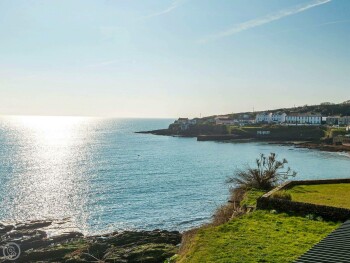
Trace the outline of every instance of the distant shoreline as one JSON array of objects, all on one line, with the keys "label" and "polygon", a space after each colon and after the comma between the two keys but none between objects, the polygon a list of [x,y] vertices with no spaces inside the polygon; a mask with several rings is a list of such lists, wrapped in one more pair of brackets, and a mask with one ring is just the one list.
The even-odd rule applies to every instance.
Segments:
[{"label": "distant shoreline", "polygon": [[167,136],[177,137],[192,138],[197,138],[198,141],[215,141],[220,142],[220,141],[240,143],[259,142],[266,142],[270,144],[285,145],[293,146],[297,148],[301,148],[314,149],[322,151],[333,152],[350,152],[350,146],[342,145],[331,145],[313,141],[314,140],[279,140],[264,138],[266,139],[260,138],[244,138],[240,136],[230,135],[181,135],[173,134],[171,130],[167,129],[161,129],[159,130],[144,131],[134,132],[140,134],[147,134]]},{"label": "distant shoreline", "polygon": [[335,145],[319,144],[311,142],[275,142],[270,144],[288,145],[295,146],[293,147],[300,148],[315,149],[317,150],[331,152],[350,152],[350,146],[340,145]]}]

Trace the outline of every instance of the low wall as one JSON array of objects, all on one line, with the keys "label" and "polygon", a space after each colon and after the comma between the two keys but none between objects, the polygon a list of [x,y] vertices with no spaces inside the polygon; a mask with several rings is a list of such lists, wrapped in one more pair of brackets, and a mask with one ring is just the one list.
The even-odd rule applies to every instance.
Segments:
[{"label": "low wall", "polygon": [[257,209],[274,209],[278,211],[295,213],[304,215],[309,214],[313,214],[321,217],[327,220],[338,221],[345,221],[350,219],[350,209],[341,208],[322,205],[313,204],[309,203],[297,202],[283,199],[271,198],[272,194],[280,190],[285,190],[293,186],[298,185],[308,185],[327,184],[350,183],[350,178],[346,179],[334,179],[314,180],[294,181],[290,181],[285,183],[269,192],[265,194],[257,200]]},{"label": "low wall", "polygon": [[252,127],[248,127],[242,126],[244,127],[234,127],[230,129],[230,133],[233,134],[240,135],[261,140],[284,141],[289,141],[293,140],[300,141],[317,141],[321,139],[321,138],[325,136],[325,132],[323,127],[315,126],[268,126]]}]

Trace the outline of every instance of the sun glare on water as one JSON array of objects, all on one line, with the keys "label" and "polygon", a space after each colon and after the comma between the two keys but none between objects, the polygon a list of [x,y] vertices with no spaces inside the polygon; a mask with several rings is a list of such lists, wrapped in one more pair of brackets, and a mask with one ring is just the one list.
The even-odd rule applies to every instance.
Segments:
[{"label": "sun glare on water", "polygon": [[[76,160],[80,160],[84,163],[89,164],[89,150],[88,150],[90,139],[89,124],[94,119],[81,117],[64,117],[25,116],[21,117],[11,117],[6,119],[8,129],[12,129],[13,137],[7,139],[14,145],[20,149],[16,149],[17,155],[10,160],[14,169],[11,174],[14,177],[7,181],[14,190],[3,202],[7,203],[11,203],[11,211],[13,215],[17,215],[16,219],[38,219],[51,218],[58,219],[69,216],[74,217],[77,210],[84,206],[84,199],[83,197],[87,190],[88,184],[84,182],[84,170],[87,167],[76,166]],[[87,218],[79,218],[84,222]]]}]

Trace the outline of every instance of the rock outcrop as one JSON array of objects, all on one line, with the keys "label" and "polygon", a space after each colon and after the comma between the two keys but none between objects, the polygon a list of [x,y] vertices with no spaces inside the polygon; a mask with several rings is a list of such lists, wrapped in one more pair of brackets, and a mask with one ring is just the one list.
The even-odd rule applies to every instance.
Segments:
[{"label": "rock outcrop", "polygon": [[[176,231],[155,230],[151,231],[134,231],[114,232],[109,234],[94,236],[85,236],[78,232],[70,232],[64,233],[54,236],[48,236],[44,228],[51,226],[52,221],[34,221],[30,222],[17,224],[0,224],[1,246],[3,247],[12,242],[18,245],[21,251],[19,256],[15,262],[110,262],[125,263],[130,262],[157,263],[162,262],[176,253],[178,244],[181,242],[181,234]],[[0,248],[0,262],[7,262],[4,253],[9,253]]]}]

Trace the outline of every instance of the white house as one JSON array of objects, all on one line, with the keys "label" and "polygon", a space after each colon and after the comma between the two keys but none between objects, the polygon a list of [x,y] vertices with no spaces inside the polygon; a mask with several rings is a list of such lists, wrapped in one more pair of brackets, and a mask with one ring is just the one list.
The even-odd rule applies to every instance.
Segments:
[{"label": "white house", "polygon": [[286,119],[287,114],[286,113],[282,113],[278,112],[276,113],[272,113],[271,118],[272,122],[277,123],[283,123],[287,120]]},{"label": "white house", "polygon": [[262,112],[263,113],[258,113],[256,116],[256,123],[271,123],[272,119],[272,113]]},{"label": "white house", "polygon": [[259,123],[284,123],[286,120],[286,113],[279,113],[281,112],[271,113],[264,112],[262,113],[258,113],[256,116],[256,122]]},{"label": "white house", "polygon": [[237,123],[237,120],[231,119],[229,117],[225,116],[219,116],[215,118],[215,121],[216,125],[232,125]]},{"label": "white house", "polygon": [[191,119],[191,120],[187,118],[180,118],[177,120],[175,120],[174,124],[176,124],[180,125],[180,129],[182,130],[186,130],[188,129],[190,125],[194,125],[197,124],[197,119],[195,118],[196,119]]},{"label": "white house", "polygon": [[303,114],[297,114],[293,113],[286,116],[286,123],[291,124],[301,124],[308,125],[306,124],[315,125],[321,125],[322,121],[322,117],[321,115]]}]

